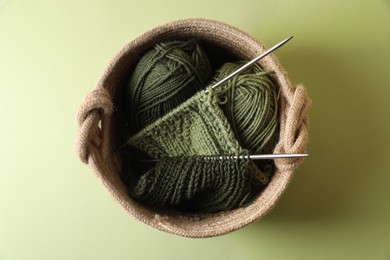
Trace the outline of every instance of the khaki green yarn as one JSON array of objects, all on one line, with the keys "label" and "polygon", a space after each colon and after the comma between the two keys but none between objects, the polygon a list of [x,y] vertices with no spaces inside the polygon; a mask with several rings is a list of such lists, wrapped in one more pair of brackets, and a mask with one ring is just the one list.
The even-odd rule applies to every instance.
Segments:
[{"label": "khaki green yarn", "polygon": [[269,169],[262,173],[250,159],[205,159],[211,155],[249,155],[248,150],[242,148],[236,139],[228,121],[219,106],[219,100],[216,94],[209,89],[210,93],[202,91],[178,107],[128,139],[128,144],[146,153],[152,157],[161,159],[154,167],[141,173],[131,173],[130,165],[135,162],[125,161],[125,171],[130,194],[136,199],[148,205],[188,211],[215,212],[237,208],[250,202],[268,183]]},{"label": "khaki green yarn", "polygon": [[265,174],[259,171],[250,159],[243,159],[231,158],[227,160],[222,160],[218,158],[210,158],[198,156],[192,156],[190,157],[180,157],[165,159],[161,159],[156,166],[140,176],[132,175],[128,182],[130,187],[130,194],[138,200],[152,206],[163,207],[173,209],[179,209],[183,211],[190,211],[215,212],[228,210],[248,204],[258,193],[264,186],[267,182]]},{"label": "khaki green yarn", "polygon": [[[208,94],[204,91],[199,92],[162,119],[158,119],[146,128],[129,139],[128,143],[144,151],[154,158],[172,157],[184,155],[188,156],[195,155],[234,154],[242,152],[242,146],[253,154],[271,153],[278,140],[278,120],[277,91],[272,81],[268,76],[269,72],[263,70],[259,65],[256,64],[244,72],[232,79],[222,86]],[[212,84],[222,79],[242,65],[241,63],[226,63],[218,70],[213,78]]]},{"label": "khaki green yarn", "polygon": [[236,140],[229,124],[218,104],[218,98],[205,91],[201,91],[181,105],[128,139],[126,143],[143,151],[153,158],[159,158],[186,156],[192,156],[229,154],[230,155],[242,154],[244,150]]},{"label": "khaki green yarn", "polygon": [[[220,105],[235,135],[241,146],[248,150],[253,154],[267,154],[272,152],[278,140],[278,104],[277,91],[276,87],[268,75],[269,71],[264,71],[259,65],[255,64],[242,73],[236,76],[220,87],[216,91],[222,101]],[[225,63],[216,73],[212,80],[212,84],[218,82],[242,66],[245,62],[239,62],[235,63]]]},{"label": "khaki green yarn", "polygon": [[[247,155],[253,153],[270,153],[276,144],[277,128],[277,90],[268,76],[268,72],[263,71],[257,64],[250,69],[231,80],[224,86],[216,90],[208,89],[199,92],[180,105],[148,125],[127,140],[128,145],[142,151],[152,158],[161,159],[154,167],[148,170],[129,174],[131,169],[129,160],[125,162],[124,170],[127,174],[129,191],[133,198],[152,206],[165,207],[187,211],[195,211],[214,212],[233,209],[244,205],[253,199],[268,182],[269,172],[265,173],[259,170],[252,161],[245,159],[234,159],[212,160],[204,159],[214,155]],[[220,80],[238,68],[242,64],[226,63],[216,73],[211,84]]]},{"label": "khaki green yarn", "polygon": [[218,103],[219,100],[215,94],[202,91],[184,103],[135,135],[128,139],[128,144],[146,153],[152,157],[161,159],[153,168],[141,173],[131,173],[130,161],[125,162],[125,170],[130,194],[136,199],[148,205],[190,211],[215,212],[239,207],[251,201],[268,181],[267,174],[260,171],[250,159],[204,159],[211,155],[247,155],[248,151],[242,148],[235,138],[232,130]]},{"label": "khaki green yarn", "polygon": [[198,91],[204,88],[212,75],[212,71],[211,66],[207,57],[200,45],[193,39],[172,41],[158,43],[141,58],[130,78],[127,90],[128,100],[132,101],[127,103],[127,116],[130,121],[130,130],[136,132],[164,115],[190,98]]}]

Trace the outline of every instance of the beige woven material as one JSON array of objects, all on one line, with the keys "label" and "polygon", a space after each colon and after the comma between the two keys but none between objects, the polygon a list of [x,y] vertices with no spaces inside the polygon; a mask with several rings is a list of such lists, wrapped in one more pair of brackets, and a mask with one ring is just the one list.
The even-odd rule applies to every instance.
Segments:
[{"label": "beige woven material", "polygon": [[[142,55],[155,44],[162,41],[181,38],[196,38],[218,57],[233,57],[237,59],[249,60],[265,50],[264,46],[257,40],[235,28],[219,22],[201,19],[186,19],[172,22],[158,27],[146,32],[134,40],[128,43],[110,63],[96,87],[85,99],[80,108],[78,117],[79,133],[77,148],[81,161],[89,164],[97,176],[117,201],[133,216],[143,222],[155,228],[181,236],[192,237],[208,237],[222,235],[238,229],[261,218],[269,212],[283,193],[291,179],[295,169],[301,163],[303,159],[275,159],[276,171],[270,183],[254,202],[247,206],[230,211],[213,214],[185,215],[177,212],[162,212],[140,204],[129,197],[127,190],[119,175],[121,161],[118,151],[122,141],[123,131],[121,124],[121,107],[120,103],[125,86],[133,68]],[[260,61],[263,68],[273,71],[272,76],[275,83],[279,88],[280,123],[281,127],[279,141],[273,153],[305,153],[308,140],[308,109],[311,103],[303,86],[294,87],[289,80],[286,73],[272,53]]]}]

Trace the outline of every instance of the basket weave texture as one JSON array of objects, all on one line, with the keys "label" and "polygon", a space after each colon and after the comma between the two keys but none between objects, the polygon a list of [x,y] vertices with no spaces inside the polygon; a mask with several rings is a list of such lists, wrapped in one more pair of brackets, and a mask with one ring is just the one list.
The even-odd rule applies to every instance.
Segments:
[{"label": "basket weave texture", "polygon": [[[126,187],[120,178],[121,160],[119,148],[124,139],[119,138],[124,135],[121,131],[121,102],[128,78],[138,61],[145,52],[159,42],[181,38],[195,38],[220,53],[243,60],[249,60],[265,51],[265,47],[257,40],[236,28],[216,21],[201,19],[186,19],[171,22],[157,27],[144,33],[124,46],[122,50],[115,56],[106,69],[94,90],[86,96],[80,108],[77,120],[79,128],[79,134],[77,142],[77,151],[81,161],[88,164],[107,189],[128,213],[137,219],[157,229],[185,237],[210,237],[225,234],[243,227],[261,218],[271,210],[282,194],[290,181],[297,166],[301,163],[303,159],[275,159],[276,170],[269,184],[262,192],[250,205],[233,210],[211,214],[185,214],[169,211],[163,212],[143,205],[133,199],[129,195]],[[306,89],[300,85],[294,87],[274,55],[270,54],[259,62],[264,69],[272,71],[271,76],[279,90],[280,131],[278,143],[274,149],[274,153],[305,153],[308,140],[308,112],[311,102],[307,95]]]}]

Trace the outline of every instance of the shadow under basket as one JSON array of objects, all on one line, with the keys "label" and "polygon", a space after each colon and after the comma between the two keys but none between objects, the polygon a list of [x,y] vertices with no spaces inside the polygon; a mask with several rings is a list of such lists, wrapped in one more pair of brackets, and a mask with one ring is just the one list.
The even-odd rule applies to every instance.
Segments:
[{"label": "shadow under basket", "polygon": [[[228,233],[241,228],[259,219],[268,213],[276,203],[288,185],[297,166],[302,162],[302,158],[275,159],[275,171],[268,185],[249,205],[232,210],[215,213],[200,214],[165,211],[146,206],[136,201],[128,195],[128,191],[120,176],[121,162],[120,146],[124,143],[125,135],[123,104],[123,99],[127,82],[135,66],[144,53],[157,43],[168,40],[195,38],[205,49],[207,53],[212,53],[211,64],[215,69],[224,62],[234,60],[250,60],[265,51],[265,47],[257,40],[245,33],[233,27],[219,22],[202,19],[187,19],[168,23],[146,32],[127,44],[109,64],[94,90],[87,95],[80,108],[78,116],[79,134],[77,145],[79,156],[82,162],[89,164],[103,184],[128,213],[137,219],[157,229],[185,237],[212,237]],[[279,91],[279,140],[273,153],[305,153],[308,140],[308,110],[311,103],[303,86],[293,86],[274,55],[270,54],[259,62],[264,69],[272,71],[270,75]]]}]

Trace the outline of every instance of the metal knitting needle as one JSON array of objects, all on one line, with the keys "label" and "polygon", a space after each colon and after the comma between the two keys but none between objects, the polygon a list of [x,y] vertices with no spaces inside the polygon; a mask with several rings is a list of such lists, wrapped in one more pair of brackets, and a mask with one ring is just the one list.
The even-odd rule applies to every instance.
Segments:
[{"label": "metal knitting needle", "polygon": [[[240,159],[244,159],[248,158],[254,160],[276,159],[279,158],[296,158],[307,157],[310,155],[308,154],[259,154],[259,155],[239,156],[205,156],[205,159],[214,159],[212,158],[219,159],[235,159],[239,158]],[[137,160],[137,162],[146,163],[151,163],[160,161],[160,159],[148,159],[146,160]]]},{"label": "metal knitting needle", "polygon": [[[220,86],[233,77],[242,72],[249,67],[275,50],[279,48],[293,38],[293,36],[291,36],[280,42],[253,59],[242,66],[238,69],[227,76],[212,86],[211,85],[211,89],[214,89]],[[250,155],[249,158],[253,160],[269,159],[282,158],[290,158],[305,157],[310,156],[307,154],[265,154],[261,155]],[[152,159],[150,160],[141,160],[137,162],[156,162],[160,160],[156,159]],[[206,88],[205,92],[207,93],[208,91]],[[243,158],[245,157],[239,156]],[[124,146],[127,144],[123,145]]]},{"label": "metal knitting needle", "polygon": [[[230,79],[243,71],[254,64],[255,63],[283,45],[293,38],[293,36],[291,36],[280,42],[261,54],[242,66],[243,67],[241,67],[224,78],[212,86],[211,85],[211,89],[214,89],[220,86]],[[207,89],[206,92],[208,92]]]}]

